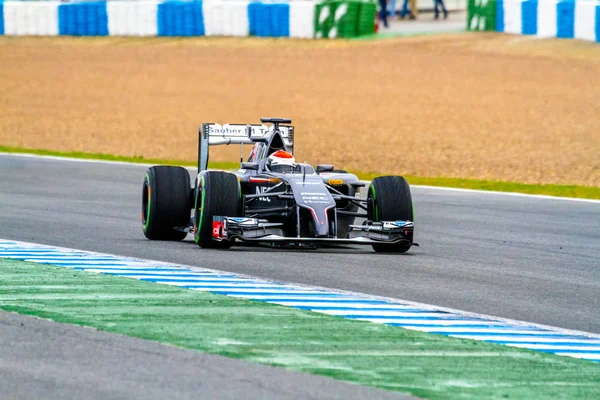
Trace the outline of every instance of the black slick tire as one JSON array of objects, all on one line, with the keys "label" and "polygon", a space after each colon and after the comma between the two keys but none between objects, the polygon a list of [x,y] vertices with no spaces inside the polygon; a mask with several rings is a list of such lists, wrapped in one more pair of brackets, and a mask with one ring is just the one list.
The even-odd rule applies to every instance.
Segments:
[{"label": "black slick tire", "polygon": [[190,224],[190,212],[191,208],[190,199],[191,186],[189,173],[185,168],[170,166],[155,166],[149,168],[144,179],[142,195],[142,226],[145,237],[152,240],[160,240],[181,241],[187,236],[187,232],[175,230],[176,227],[187,228]]},{"label": "black slick tire", "polygon": [[[368,213],[369,219],[375,222],[384,221],[414,221],[412,198],[408,182],[402,176],[384,176],[373,179],[369,187],[367,196],[369,207]],[[386,244],[382,243],[372,245],[375,252],[404,253],[409,250],[411,246],[403,243],[393,244]]]},{"label": "black slick tire", "polygon": [[213,220],[213,216],[239,217],[242,214],[241,209],[240,186],[237,176],[231,173],[219,171],[209,171],[202,175],[197,185],[194,208],[194,238],[196,243],[203,248],[228,248],[232,246],[233,242],[229,241],[216,241],[212,239]]}]

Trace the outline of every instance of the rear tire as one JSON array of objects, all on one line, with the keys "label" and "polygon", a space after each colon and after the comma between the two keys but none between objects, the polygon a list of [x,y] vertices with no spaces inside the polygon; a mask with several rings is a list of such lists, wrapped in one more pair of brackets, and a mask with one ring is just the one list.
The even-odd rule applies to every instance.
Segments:
[{"label": "rear tire", "polygon": [[[408,182],[402,176],[383,176],[373,179],[368,191],[369,209],[368,211],[369,219],[375,222],[384,221],[414,221],[412,198]],[[375,252],[404,253],[410,249],[410,245],[400,243],[394,244],[386,244],[382,243],[372,245]]]},{"label": "rear tire", "polygon": [[201,248],[231,248],[233,241],[216,241],[212,239],[213,216],[240,217],[242,214],[241,208],[240,185],[237,176],[231,173],[216,171],[208,171],[200,178],[196,192],[194,210],[194,233],[195,241]]},{"label": "rear tire", "polygon": [[173,228],[178,227],[187,228],[190,224],[190,193],[191,189],[189,172],[184,168],[169,166],[156,166],[149,168],[144,179],[142,197],[142,223],[144,235],[151,240],[164,240],[181,241],[187,236],[187,232],[179,231]]}]

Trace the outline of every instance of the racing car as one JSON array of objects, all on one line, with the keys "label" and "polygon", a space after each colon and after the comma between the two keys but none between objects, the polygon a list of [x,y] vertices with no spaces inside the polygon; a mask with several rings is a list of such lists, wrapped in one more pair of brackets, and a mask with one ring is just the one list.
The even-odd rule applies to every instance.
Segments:
[{"label": "racing car", "polygon": [[[414,233],[413,210],[410,186],[402,176],[382,176],[374,178],[368,187],[366,196],[361,196],[361,189],[366,186],[356,175],[337,169],[332,165],[312,165],[296,162],[294,154],[294,127],[290,118],[261,118],[261,124],[229,124],[205,123],[200,126],[198,137],[198,166],[194,184],[191,185],[190,174],[186,168],[175,166],[154,166],[148,169],[143,182],[142,201],[142,223],[144,236],[151,240],[182,241],[190,232],[200,247],[226,249],[237,243],[316,248],[339,245],[371,245],[375,252],[404,253],[417,244],[413,241]],[[240,168],[235,172],[208,169],[209,149],[212,145],[240,145]],[[244,162],[244,145],[253,146]]]}]

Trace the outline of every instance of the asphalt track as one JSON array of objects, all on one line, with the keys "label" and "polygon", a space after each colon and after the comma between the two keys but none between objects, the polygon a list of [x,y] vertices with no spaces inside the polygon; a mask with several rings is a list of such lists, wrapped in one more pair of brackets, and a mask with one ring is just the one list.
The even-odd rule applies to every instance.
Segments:
[{"label": "asphalt track", "polygon": [[72,161],[0,155],[0,237],[211,268],[287,282],[313,285],[397,298],[507,318],[596,333],[600,332],[600,203],[413,187],[417,242],[422,245],[403,255],[380,255],[365,247],[304,251],[275,250],[263,248],[235,247],[227,251],[199,249],[189,237],[185,242],[159,242],[146,240],[141,230],[141,185],[146,170],[145,166]]},{"label": "asphalt track", "polygon": [[[199,249],[191,240],[180,243],[147,241],[141,231],[140,214],[141,186],[146,166],[72,161],[0,155],[0,238],[19,240],[164,261],[217,269],[282,281],[328,287],[402,299],[600,334],[600,203],[413,187],[416,223],[416,239],[421,245],[405,255],[381,255],[361,247],[312,251],[296,251],[241,247],[225,251]],[[217,360],[217,371],[202,372],[208,387],[218,388],[219,371],[244,370],[250,380],[260,377],[260,366],[233,360]],[[270,380],[281,380],[288,397],[310,398],[305,375],[289,378],[291,372],[272,369],[269,374]],[[13,356],[14,365],[0,358],[0,376],[16,369],[20,373],[10,379],[26,384],[44,371],[27,369],[38,362]],[[95,390],[100,390],[102,380],[112,377],[112,363],[118,360],[118,349],[128,348],[129,338],[109,339],[120,343],[98,368]],[[64,326],[48,323],[34,342],[46,349],[60,339],[52,339]],[[248,398],[282,398],[280,392],[261,392],[265,385],[255,381],[246,387]],[[39,390],[56,388],[56,381],[67,382],[70,369],[49,383],[39,378],[33,386]],[[158,345],[166,357],[201,357],[195,353]],[[0,314],[0,324],[5,338],[22,336]],[[174,380],[192,392],[194,387],[186,374],[172,374]],[[156,362],[148,352],[141,354],[134,349],[137,365]],[[236,382],[218,398],[235,397],[242,383]],[[330,386],[316,397],[322,397],[347,390]],[[122,394],[131,397],[141,393],[139,386],[131,385]],[[66,364],[77,365],[82,354],[68,354]],[[43,361],[44,357],[22,346],[14,354],[32,354]],[[372,390],[367,397],[379,398],[390,394]],[[80,332],[81,346],[88,346],[92,340]],[[170,355],[169,351],[187,352],[185,356]],[[155,369],[147,374],[161,376],[161,369]],[[88,354],[96,354],[99,350],[93,347]],[[78,347],[61,343],[64,348]],[[319,382],[324,387],[334,384]]]},{"label": "asphalt track", "polygon": [[149,400],[182,399],[262,399],[268,400],[369,398],[374,399],[415,399],[391,392],[364,387],[317,376],[177,348],[139,339],[7,313],[0,311],[0,396],[3,400],[30,399],[64,400],[69,399],[145,399]]}]

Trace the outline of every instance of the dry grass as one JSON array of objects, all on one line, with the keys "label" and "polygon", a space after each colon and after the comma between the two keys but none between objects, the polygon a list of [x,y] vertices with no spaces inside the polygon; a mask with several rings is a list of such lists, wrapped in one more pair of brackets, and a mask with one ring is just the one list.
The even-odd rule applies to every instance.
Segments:
[{"label": "dry grass", "polygon": [[[291,116],[297,128],[297,155],[302,161],[331,163],[354,170],[509,181],[600,186],[600,45],[573,41],[535,40],[496,34],[459,34],[440,37],[417,37],[377,42],[326,42],[247,39],[218,39],[14,38],[0,37],[0,145],[68,151],[84,151],[153,158],[196,159],[197,126],[203,122],[258,122],[259,116]],[[212,160],[237,160],[237,149],[215,149]]]}]

